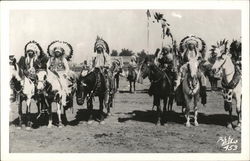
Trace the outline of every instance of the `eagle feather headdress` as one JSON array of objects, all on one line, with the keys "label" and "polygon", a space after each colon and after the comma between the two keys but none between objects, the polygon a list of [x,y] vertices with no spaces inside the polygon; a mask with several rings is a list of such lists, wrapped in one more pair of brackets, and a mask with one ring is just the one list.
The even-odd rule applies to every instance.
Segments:
[{"label": "eagle feather headdress", "polygon": [[94,52],[96,52],[98,47],[104,48],[103,49],[107,54],[109,54],[110,50],[109,52],[109,47],[106,41],[101,38],[98,36],[97,37],[94,47]]},{"label": "eagle feather headdress", "polygon": [[48,51],[47,51],[49,55],[50,56],[54,57],[55,56],[54,53],[57,49],[60,49],[63,53],[63,54],[68,61],[72,58],[73,53],[73,49],[71,45],[68,43],[63,41],[55,40],[57,41],[53,41],[48,47]]},{"label": "eagle feather headdress", "polygon": [[38,55],[37,56],[43,53],[43,51],[40,45],[40,44],[33,40],[31,41],[30,41],[26,44],[24,49],[25,53],[25,58],[27,56],[27,52],[31,51],[35,52],[33,53]]},{"label": "eagle feather headdress", "polygon": [[194,44],[195,46],[201,54],[202,58],[205,58],[206,48],[206,44],[204,40],[199,37],[192,35],[191,36],[187,36],[182,39],[180,43],[180,50],[178,50],[182,53],[186,50],[189,44]]}]

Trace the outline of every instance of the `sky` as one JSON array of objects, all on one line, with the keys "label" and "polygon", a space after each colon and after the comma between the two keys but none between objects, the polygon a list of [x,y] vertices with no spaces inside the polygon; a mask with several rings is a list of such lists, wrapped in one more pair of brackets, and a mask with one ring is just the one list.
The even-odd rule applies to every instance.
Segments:
[{"label": "sky", "polygon": [[[158,23],[153,23],[153,18],[147,19],[146,10],[12,10],[10,13],[10,54],[14,54],[18,58],[22,55],[24,55],[24,47],[27,42],[34,40],[38,42],[42,47],[44,51],[47,51],[47,47],[52,41],[57,40],[65,41],[71,44],[74,50],[72,62],[78,63],[82,62],[93,54],[93,48],[97,35],[101,36],[108,43],[111,50],[118,50],[119,53],[123,48],[131,50],[135,52],[139,52],[144,49],[145,51],[149,50],[149,53],[154,53],[156,49],[161,47],[161,25]],[[240,10],[150,10],[151,16],[155,12],[163,13],[169,24],[174,39],[179,43],[185,36],[193,34],[202,38],[206,43],[208,49],[218,41],[225,38],[231,41],[233,39],[240,39],[241,35],[241,14]],[[149,48],[147,45],[147,33],[149,30]],[[149,21],[149,27],[146,26]]]}]

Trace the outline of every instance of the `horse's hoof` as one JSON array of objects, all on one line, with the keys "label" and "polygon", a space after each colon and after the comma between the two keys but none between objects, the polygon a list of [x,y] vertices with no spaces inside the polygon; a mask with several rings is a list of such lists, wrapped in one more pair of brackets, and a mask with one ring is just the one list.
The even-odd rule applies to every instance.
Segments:
[{"label": "horse's hoof", "polygon": [[19,126],[15,129],[21,130],[21,126]]},{"label": "horse's hoof", "polygon": [[100,124],[103,125],[105,124],[105,121],[101,121]]},{"label": "horse's hoof", "polygon": [[230,122],[227,126],[227,128],[232,129],[232,124]]},{"label": "horse's hoof", "polygon": [[48,129],[52,128],[52,125],[48,125],[47,128],[50,128]]},{"label": "horse's hoof", "polygon": [[109,112],[109,113],[106,114],[109,116],[113,115]]},{"label": "horse's hoof", "polygon": [[64,127],[63,126],[63,124],[61,123],[57,126],[60,128]]},{"label": "horse's hoof", "polygon": [[186,123],[186,127],[190,127],[191,126],[190,123]]},{"label": "horse's hoof", "polygon": [[93,121],[88,121],[87,124],[89,125],[93,123]]},{"label": "horse's hoof", "polygon": [[161,125],[160,121],[157,121],[155,125],[157,126]]},{"label": "horse's hoof", "polygon": [[195,122],[194,124],[197,128],[199,126],[198,122]]},{"label": "horse's hoof", "polygon": [[31,130],[31,127],[26,127],[26,130],[29,130],[27,131]]},{"label": "horse's hoof", "polygon": [[241,131],[241,127],[240,126],[236,126],[235,129],[237,131]]}]

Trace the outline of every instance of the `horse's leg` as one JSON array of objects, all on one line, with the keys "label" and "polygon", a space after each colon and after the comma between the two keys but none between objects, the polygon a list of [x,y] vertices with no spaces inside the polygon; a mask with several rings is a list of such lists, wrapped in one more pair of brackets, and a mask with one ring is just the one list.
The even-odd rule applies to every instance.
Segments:
[{"label": "horse's leg", "polygon": [[130,85],[130,93],[132,93],[132,81],[129,81]]},{"label": "horse's leg", "polygon": [[186,106],[185,111],[186,123],[186,127],[190,127],[190,101],[191,101],[188,97],[190,96],[184,95],[185,99],[185,104],[186,104],[185,108]]},{"label": "horse's leg", "polygon": [[119,87],[119,76],[117,76],[116,79],[116,86],[118,90]]},{"label": "horse's leg", "polygon": [[198,96],[196,96],[198,95],[194,96],[194,124],[195,126],[199,126],[197,119],[198,115],[198,107],[197,106]]},{"label": "horse's leg", "polygon": [[89,114],[87,124],[92,124],[93,120],[93,105],[92,98],[88,98],[87,101],[87,106],[88,116]]},{"label": "horse's leg", "polygon": [[154,98],[156,100],[157,112],[157,120],[156,125],[159,125],[161,121],[161,111],[160,98],[156,97],[155,95]]},{"label": "horse's leg", "polygon": [[19,116],[18,115],[19,120],[19,124],[17,128],[17,129],[21,129],[22,125],[22,101],[23,101],[20,95],[20,93],[18,97],[20,97],[19,100],[18,108],[18,112]]},{"label": "horse's leg", "polygon": [[[104,103],[104,97],[100,96],[99,97],[99,110],[100,120],[100,124],[103,124],[101,125],[105,124],[104,119],[104,115],[103,111],[104,105],[103,107]],[[105,102],[105,106],[108,106],[107,102],[106,104]]]},{"label": "horse's leg", "polygon": [[168,103],[168,98],[167,96],[164,100],[163,98],[163,107],[162,120],[162,124],[163,126],[166,121],[166,114],[167,110],[166,107]]},{"label": "horse's leg", "polygon": [[30,110],[31,104],[31,98],[27,98],[26,103],[26,111],[27,121],[27,125],[26,130],[30,130],[31,128],[31,115],[30,111],[32,110]]},{"label": "horse's leg", "polygon": [[228,126],[226,127],[231,129],[233,127],[232,124],[232,109],[233,108],[229,109],[229,121],[227,125]]},{"label": "horse's leg", "polygon": [[52,108],[51,104],[52,106],[51,102],[49,102],[48,109],[49,120],[47,128],[51,128],[52,126]]},{"label": "horse's leg", "polygon": [[236,125],[235,130],[240,131],[241,129],[241,95],[237,95],[239,96],[236,96],[236,110],[238,118],[237,127]]},{"label": "horse's leg", "polygon": [[58,102],[55,104],[57,105],[57,109],[58,121],[59,121],[58,126],[60,128],[62,128],[62,123],[61,114],[61,110],[62,104]]},{"label": "horse's leg", "polygon": [[[111,94],[111,96],[108,97],[109,100],[108,100],[108,103],[105,103],[106,109],[107,109],[107,114],[108,116],[111,116],[111,111],[110,111],[110,108],[112,108],[113,107],[113,94]],[[107,102],[105,101],[105,102]]]},{"label": "horse's leg", "polygon": [[168,103],[168,111],[172,111],[173,104],[174,96],[170,95]]},{"label": "horse's leg", "polygon": [[136,80],[133,82],[134,92],[136,92],[135,83],[136,85]]}]

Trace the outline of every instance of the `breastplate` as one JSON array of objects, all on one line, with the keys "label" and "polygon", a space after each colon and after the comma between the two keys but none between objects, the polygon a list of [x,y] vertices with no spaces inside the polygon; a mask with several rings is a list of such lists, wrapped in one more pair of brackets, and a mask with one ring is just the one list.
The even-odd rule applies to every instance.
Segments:
[{"label": "breastplate", "polygon": [[64,71],[65,70],[65,66],[62,60],[56,59],[52,61],[51,62],[50,69],[54,71]]}]

